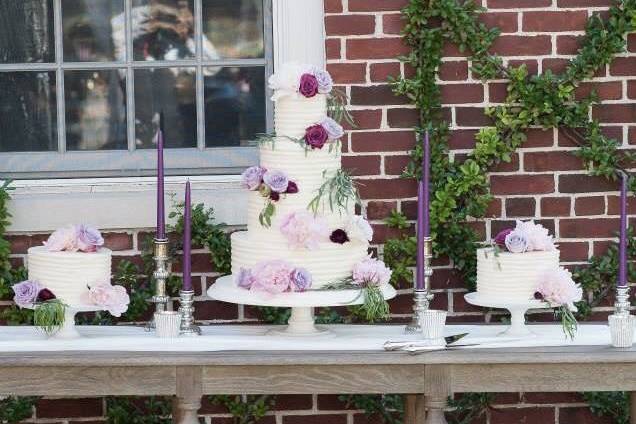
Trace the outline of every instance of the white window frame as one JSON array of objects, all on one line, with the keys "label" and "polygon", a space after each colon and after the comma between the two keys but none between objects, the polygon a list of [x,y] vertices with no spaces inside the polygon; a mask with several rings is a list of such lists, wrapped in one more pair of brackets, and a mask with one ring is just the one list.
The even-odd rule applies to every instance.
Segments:
[{"label": "white window frame", "polygon": [[[84,178],[20,180],[13,183],[12,199],[9,205],[13,218],[9,231],[16,233],[46,232],[70,223],[86,222],[105,230],[127,230],[152,228],[155,224],[155,179],[151,177],[128,177],[124,178]],[[324,9],[323,0],[272,0],[274,65],[275,69],[285,62],[294,61],[313,64],[321,67],[325,65],[325,48]],[[179,176],[168,177],[166,184],[167,204],[171,204],[170,196],[182,197],[184,183],[188,177],[193,184],[193,202],[202,202],[215,209],[217,219],[230,225],[244,225],[246,221],[247,199],[245,191],[240,188],[240,177],[236,175],[210,175],[193,177]]]}]

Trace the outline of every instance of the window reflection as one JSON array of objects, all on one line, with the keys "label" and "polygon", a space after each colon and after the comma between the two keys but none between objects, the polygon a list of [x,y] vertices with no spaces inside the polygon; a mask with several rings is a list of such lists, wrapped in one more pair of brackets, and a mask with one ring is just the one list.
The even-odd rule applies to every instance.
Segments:
[{"label": "window reflection", "polygon": [[254,140],[258,133],[264,133],[266,128],[265,95],[265,72],[263,67],[211,67],[206,69],[206,75],[204,79],[206,146],[210,147],[227,146],[247,146],[249,140]]},{"label": "window reflection", "polygon": [[124,58],[116,55],[115,44],[118,40],[125,40],[124,17],[124,7],[123,0],[62,0],[62,7],[64,61],[102,61],[123,60]]},{"label": "window reflection", "polygon": [[54,42],[54,27],[53,0],[0,0],[0,63],[55,62]]},{"label": "window reflection", "polygon": [[121,149],[127,149],[125,85],[125,79],[118,70],[101,70],[99,71],[65,71],[66,133],[68,150],[100,150]]},{"label": "window reflection", "polygon": [[195,68],[170,68],[168,69],[143,69],[135,70],[135,80],[136,144],[137,148],[154,148],[154,137],[158,124],[158,117],[160,112],[164,112],[164,126],[166,147],[174,148],[197,147],[197,120],[195,95],[196,89]]},{"label": "window reflection", "polygon": [[203,30],[204,36],[203,45],[209,44],[219,57],[226,58],[264,58],[263,0],[203,0]]}]

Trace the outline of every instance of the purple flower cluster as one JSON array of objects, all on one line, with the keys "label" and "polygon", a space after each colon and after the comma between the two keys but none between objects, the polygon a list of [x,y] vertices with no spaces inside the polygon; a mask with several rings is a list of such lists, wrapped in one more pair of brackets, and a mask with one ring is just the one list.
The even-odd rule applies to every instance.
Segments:
[{"label": "purple flower cluster", "polygon": [[494,243],[512,253],[522,253],[532,251],[551,251],[555,249],[553,237],[549,235],[548,230],[539,224],[536,224],[532,221],[523,222],[518,220],[515,228],[506,229],[498,233],[494,239]]},{"label": "purple flower cluster", "polygon": [[306,129],[305,136],[305,143],[313,149],[320,149],[329,141],[335,141],[339,139],[344,135],[344,128],[331,118],[327,117],[319,123],[311,126]]},{"label": "purple flower cluster", "polygon": [[302,292],[308,290],[312,284],[312,276],[305,268],[295,267],[285,261],[279,260],[271,260],[259,263],[251,269],[242,268],[236,278],[236,282],[238,286],[244,289],[265,292],[271,294],[277,294],[289,292]]},{"label": "purple flower cluster", "polygon": [[20,307],[30,307],[39,302],[45,302],[56,298],[54,294],[50,290],[43,287],[38,281],[27,280],[11,286],[14,292],[14,302]]},{"label": "purple flower cluster", "polygon": [[100,232],[96,228],[83,224],[61,228],[55,231],[44,244],[48,250],[53,252],[64,251],[76,252],[79,251],[89,253],[96,252],[98,248],[104,245],[104,240]]},{"label": "purple flower cluster", "polygon": [[299,91],[305,98],[311,98],[319,94],[329,94],[333,88],[333,79],[327,71],[318,69],[311,69],[310,71],[301,75],[299,85]]},{"label": "purple flower cluster", "polygon": [[259,191],[263,197],[271,199],[273,201],[278,201],[281,194],[291,194],[298,193],[299,189],[296,183],[290,180],[285,172],[277,170],[267,170],[259,166],[252,166],[242,173],[242,186],[251,191]]}]

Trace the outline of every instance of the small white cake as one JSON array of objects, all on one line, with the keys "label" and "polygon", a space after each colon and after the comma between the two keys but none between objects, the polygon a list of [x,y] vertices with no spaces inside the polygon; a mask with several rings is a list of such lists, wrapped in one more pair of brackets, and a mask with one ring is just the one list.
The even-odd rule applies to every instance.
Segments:
[{"label": "small white cake", "polygon": [[28,278],[32,281],[36,281],[53,292],[57,298],[69,305],[82,305],[81,296],[87,292],[89,286],[99,283],[110,283],[111,277],[111,262],[112,250],[105,248],[100,248],[93,253],[61,251],[51,252],[44,246],[29,248],[27,259]]},{"label": "small white cake", "polygon": [[547,270],[559,268],[560,253],[557,249],[544,251],[534,251],[521,253],[499,252],[496,256],[493,248],[482,248],[477,251],[477,292],[482,296],[497,301],[524,301],[533,299],[540,277]]}]

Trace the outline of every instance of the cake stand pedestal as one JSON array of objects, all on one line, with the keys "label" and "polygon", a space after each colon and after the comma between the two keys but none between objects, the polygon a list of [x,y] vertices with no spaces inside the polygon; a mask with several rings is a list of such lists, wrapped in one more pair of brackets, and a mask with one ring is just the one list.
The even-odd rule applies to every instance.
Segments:
[{"label": "cake stand pedestal", "polygon": [[533,309],[545,309],[551,307],[547,304],[539,300],[530,299],[526,301],[515,301],[497,300],[482,296],[476,292],[465,294],[465,300],[472,305],[494,308],[505,309],[509,311],[511,315],[511,322],[509,327],[497,336],[515,338],[535,336],[525,323],[525,315],[528,310]]},{"label": "cake stand pedestal", "polygon": [[[96,312],[104,310],[96,305],[74,305],[72,306],[67,306],[65,309],[64,323],[58,330],[49,337],[51,339],[58,339],[62,340],[75,339],[82,337],[80,333],[79,333],[75,324],[75,314],[82,312]],[[35,307],[29,307],[29,309],[35,309]]]},{"label": "cake stand pedestal", "polygon": [[[283,330],[271,330],[271,334],[296,337],[319,336],[326,336],[333,335],[327,330],[315,325],[313,309],[317,307],[328,307],[358,305],[363,304],[364,298],[360,290],[333,290],[297,292],[275,295],[243,289],[236,285],[232,276],[226,276],[218,279],[207,291],[208,296],[216,300],[231,303],[256,306],[285,307],[291,308],[291,315],[288,322],[288,326]],[[382,292],[385,299],[390,299],[396,296],[396,290],[388,284],[381,287]]]}]

